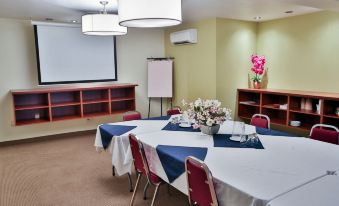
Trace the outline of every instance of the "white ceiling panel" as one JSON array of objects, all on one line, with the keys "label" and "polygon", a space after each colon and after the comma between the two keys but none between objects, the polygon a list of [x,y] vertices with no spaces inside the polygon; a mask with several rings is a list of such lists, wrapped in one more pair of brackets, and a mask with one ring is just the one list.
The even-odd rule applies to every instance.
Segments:
[{"label": "white ceiling panel", "polygon": [[[183,18],[184,22],[190,22],[213,17],[228,18],[251,21],[255,21],[254,17],[258,16],[262,17],[261,21],[264,21],[320,11],[321,10],[328,10],[339,11],[339,1],[333,0],[182,0],[183,4]],[[0,18],[7,18],[28,19],[39,20],[47,18],[52,18],[58,21],[63,21],[80,20],[82,14],[97,12],[102,9],[99,0],[0,0]],[[109,0],[108,8],[110,12],[117,12],[117,0]],[[295,11],[291,14],[283,13],[289,10]]]}]

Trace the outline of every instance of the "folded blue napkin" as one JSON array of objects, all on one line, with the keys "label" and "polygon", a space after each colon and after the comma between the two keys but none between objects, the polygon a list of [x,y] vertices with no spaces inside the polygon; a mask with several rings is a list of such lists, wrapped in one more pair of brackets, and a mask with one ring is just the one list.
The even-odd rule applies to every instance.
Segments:
[{"label": "folded blue napkin", "polygon": [[175,124],[169,123],[161,130],[173,131],[177,131],[190,132],[200,132],[200,129],[195,129],[192,127],[187,127],[189,128],[184,127],[180,127],[179,124]]},{"label": "folded blue napkin", "polygon": [[213,135],[214,145],[214,147],[219,147],[238,148],[247,148],[260,149],[264,149],[264,148],[260,140],[258,138],[258,141],[254,143],[253,143],[249,141],[244,143],[236,142],[238,141],[233,141],[229,138],[233,135],[227,134],[215,134],[217,135]]},{"label": "folded blue napkin", "polygon": [[170,183],[171,183],[182,174],[185,172],[185,160],[188,156],[192,156],[204,161],[205,158],[207,154],[207,148],[195,147],[170,146],[162,145],[158,145],[156,148],[159,158],[166,174]]},{"label": "folded blue napkin", "polygon": [[114,136],[119,136],[128,132],[137,127],[135,126],[116,125],[112,125],[104,124],[99,126],[101,136],[102,144],[104,149],[107,149],[111,141]]}]

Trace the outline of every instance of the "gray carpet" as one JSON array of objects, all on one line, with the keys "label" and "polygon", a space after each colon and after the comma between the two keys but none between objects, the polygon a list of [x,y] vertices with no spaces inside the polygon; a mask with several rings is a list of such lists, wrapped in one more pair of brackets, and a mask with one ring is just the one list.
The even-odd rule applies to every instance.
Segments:
[{"label": "gray carpet", "polygon": [[[132,193],[129,192],[127,176],[115,177],[111,176],[111,157],[109,153],[96,153],[94,146],[94,134],[89,135],[80,135],[72,137],[63,137],[59,139],[52,139],[29,143],[23,143],[10,146],[0,146],[0,206],[25,206],[54,205],[109,206],[128,206]],[[162,185],[155,205],[167,206],[168,205],[187,205],[187,197],[173,188],[168,191],[167,185]],[[149,196],[148,200],[142,200],[142,190],[145,181],[143,181],[136,199],[135,206],[150,205],[153,188],[149,189]],[[133,178],[135,183],[135,174]]]}]

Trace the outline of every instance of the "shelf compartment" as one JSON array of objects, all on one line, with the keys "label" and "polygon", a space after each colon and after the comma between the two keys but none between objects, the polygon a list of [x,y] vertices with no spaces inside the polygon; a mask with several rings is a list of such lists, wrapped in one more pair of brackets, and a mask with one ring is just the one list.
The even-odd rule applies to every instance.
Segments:
[{"label": "shelf compartment", "polygon": [[283,105],[288,103],[288,96],[283,95],[271,94],[263,94],[262,100],[262,102],[263,100],[262,105],[272,105],[276,104]]},{"label": "shelf compartment", "polygon": [[313,125],[321,123],[320,122],[320,116],[313,115],[300,113],[296,112],[290,112],[290,117],[289,122],[290,124],[290,121],[299,121],[301,122],[301,126],[299,127],[293,127],[295,128],[299,128],[307,130],[309,130],[311,129]]},{"label": "shelf compartment", "polygon": [[99,90],[84,90],[82,93],[82,95],[83,103],[95,103],[109,101],[108,90],[109,89],[101,89]]},{"label": "shelf compartment", "polygon": [[238,116],[245,119],[251,119],[254,114],[258,114],[260,113],[260,109],[259,107],[255,107],[247,105],[240,104],[238,110]]},{"label": "shelf compartment", "polygon": [[[302,113],[306,114],[321,115],[317,113],[317,108],[316,106],[318,103],[319,105],[321,100],[318,98],[313,98],[297,96],[291,96],[290,99],[290,110],[292,110],[294,112]],[[301,103],[302,99],[311,99],[312,105],[312,110],[310,111],[306,110],[302,110],[301,107]]]},{"label": "shelf compartment", "polygon": [[80,105],[76,106],[72,105],[74,106],[70,106],[58,107],[52,108],[52,120],[55,121],[71,119],[81,118],[81,109]]},{"label": "shelf compartment", "polygon": [[339,106],[339,100],[335,101],[337,100],[329,100],[325,99],[324,102],[324,115],[332,116],[333,114],[335,117],[336,108],[338,108]]},{"label": "shelf compartment", "polygon": [[263,108],[262,110],[262,114],[267,115],[270,119],[272,124],[282,125],[286,125],[287,119],[287,112],[286,110],[282,110],[269,108]]},{"label": "shelf compartment", "polygon": [[48,94],[46,93],[38,93],[34,94],[17,94],[13,95],[13,97],[15,109],[36,109],[46,107],[48,107],[49,104],[48,99]]},{"label": "shelf compartment", "polygon": [[71,105],[80,104],[80,91],[68,91],[66,92],[55,92],[51,93],[51,102],[52,106],[66,106]]},{"label": "shelf compartment", "polygon": [[112,101],[113,99],[126,98],[135,98],[135,93],[133,87],[132,89],[130,88],[114,88],[110,90],[111,96]]},{"label": "shelf compartment", "polygon": [[123,113],[129,111],[134,111],[135,109],[135,104],[133,100],[129,100],[131,101],[124,101],[112,102],[111,105],[111,109],[112,113],[116,114],[117,113]]},{"label": "shelf compartment", "polygon": [[324,117],[323,122],[325,124],[336,126],[338,129],[339,127],[339,117],[337,118],[328,117]]},{"label": "shelf compartment", "polygon": [[16,125],[21,125],[37,123],[49,122],[50,120],[49,113],[49,109],[47,108],[44,108],[40,109],[36,109],[24,110],[20,110],[15,112],[16,116]]},{"label": "shelf compartment", "polygon": [[243,91],[239,91],[238,96],[239,104],[246,105],[256,106],[260,106],[260,93],[248,92]]},{"label": "shelf compartment", "polygon": [[110,114],[109,109],[109,103],[104,102],[106,103],[101,103],[87,104],[83,105],[83,115],[86,117],[93,116],[97,116],[106,115]]}]

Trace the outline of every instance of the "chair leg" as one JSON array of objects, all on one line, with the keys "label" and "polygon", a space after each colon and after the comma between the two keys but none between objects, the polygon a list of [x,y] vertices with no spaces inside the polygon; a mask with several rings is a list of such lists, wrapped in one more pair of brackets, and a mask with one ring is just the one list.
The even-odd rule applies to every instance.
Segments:
[{"label": "chair leg", "polygon": [[129,183],[130,192],[133,192],[133,186],[131,177],[130,173],[128,173],[128,177]]},{"label": "chair leg", "polygon": [[132,197],[130,204],[130,206],[134,206],[133,205],[135,198],[136,193],[138,188],[140,179],[141,177],[141,173],[138,173],[137,175],[137,179],[136,183]]},{"label": "chair leg", "polygon": [[154,206],[155,201],[158,191],[158,190],[160,186],[160,184],[156,185],[156,186],[152,201],[151,206]]},{"label": "chair leg", "polygon": [[149,186],[150,183],[148,179],[147,182],[144,188],[144,194],[143,199],[146,200],[147,198],[147,190]]},{"label": "chair leg", "polygon": [[112,169],[112,176],[115,176],[115,166],[113,164]]}]

